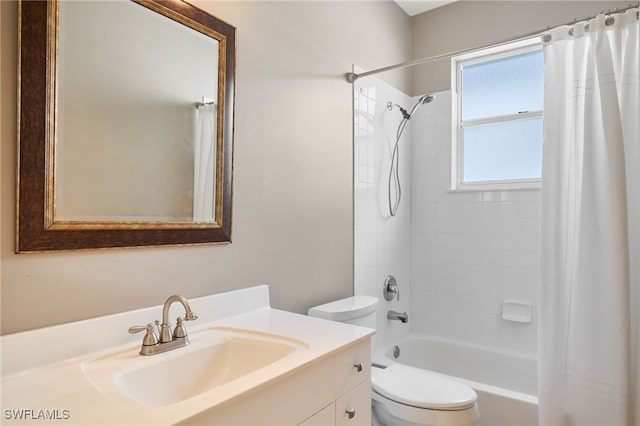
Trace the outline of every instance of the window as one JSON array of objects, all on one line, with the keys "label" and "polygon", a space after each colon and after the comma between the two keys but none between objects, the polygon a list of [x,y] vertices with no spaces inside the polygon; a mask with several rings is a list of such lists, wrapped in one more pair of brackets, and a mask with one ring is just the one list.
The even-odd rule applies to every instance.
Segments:
[{"label": "window", "polygon": [[539,187],[541,175],[544,68],[543,54],[538,40],[534,39],[479,51],[452,58],[454,124],[452,143],[452,189],[499,189]]}]

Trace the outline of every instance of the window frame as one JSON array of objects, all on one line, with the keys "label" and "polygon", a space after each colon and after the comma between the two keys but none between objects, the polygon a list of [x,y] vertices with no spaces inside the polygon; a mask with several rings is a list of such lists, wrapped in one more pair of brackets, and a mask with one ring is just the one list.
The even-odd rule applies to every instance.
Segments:
[{"label": "window frame", "polygon": [[455,56],[451,58],[452,120],[451,163],[451,190],[456,191],[530,189],[539,189],[541,184],[541,178],[522,178],[473,182],[464,182],[463,176],[464,168],[464,150],[463,127],[503,123],[511,121],[518,121],[543,117],[543,110],[519,112],[514,114],[500,115],[467,120],[462,120],[462,73],[463,67],[491,61],[534,51],[542,50],[542,43],[539,36],[518,41],[501,44],[489,48],[481,49]]}]

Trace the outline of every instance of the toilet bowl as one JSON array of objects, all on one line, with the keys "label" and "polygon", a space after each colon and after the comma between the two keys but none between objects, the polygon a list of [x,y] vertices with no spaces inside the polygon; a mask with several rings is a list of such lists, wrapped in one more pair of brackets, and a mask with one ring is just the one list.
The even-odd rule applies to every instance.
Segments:
[{"label": "toilet bowl", "polygon": [[372,414],[373,424],[390,426],[394,425],[471,426],[476,426],[479,414],[476,401],[477,395],[473,389],[436,373],[421,369],[400,364],[393,364],[384,369],[372,367]]},{"label": "toilet bowl", "polygon": [[[373,365],[371,370],[372,378],[372,421],[374,426],[416,425],[441,426],[476,426],[479,416],[476,392],[469,387],[437,373],[401,364],[392,364],[383,369]],[[307,313],[312,316],[376,329],[376,309],[379,299],[369,296],[355,296],[311,308]]]}]

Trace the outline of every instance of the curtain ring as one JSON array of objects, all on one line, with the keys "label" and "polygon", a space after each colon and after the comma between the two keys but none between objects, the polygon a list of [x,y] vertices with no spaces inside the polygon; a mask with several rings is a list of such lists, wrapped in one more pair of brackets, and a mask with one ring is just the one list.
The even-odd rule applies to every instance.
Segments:
[{"label": "curtain ring", "polygon": [[547,43],[551,41],[552,37],[549,33],[548,33],[550,29],[550,25],[548,25],[545,31],[546,31],[546,35],[545,33],[542,38],[543,40],[543,42]]},{"label": "curtain ring", "polygon": [[615,23],[615,19],[612,17],[608,17],[605,21],[605,25],[608,26],[610,26],[614,24]]},{"label": "curtain ring", "polygon": [[571,23],[571,27],[568,32],[569,35],[572,36],[574,35],[574,28],[577,21],[577,18],[574,18],[574,20],[572,24]]}]

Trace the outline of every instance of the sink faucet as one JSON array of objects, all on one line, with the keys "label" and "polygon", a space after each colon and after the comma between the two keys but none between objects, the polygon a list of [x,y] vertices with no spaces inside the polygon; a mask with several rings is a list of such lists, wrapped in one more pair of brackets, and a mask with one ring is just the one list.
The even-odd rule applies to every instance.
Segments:
[{"label": "sink faucet", "polygon": [[168,319],[169,311],[171,304],[177,301],[181,303],[185,310],[185,316],[184,320],[189,321],[197,319],[197,316],[193,313],[187,300],[182,295],[171,295],[165,302],[163,308],[161,329],[160,330],[160,343],[166,343],[170,342],[176,338],[186,338],[186,331],[182,323],[183,318],[179,317],[177,320],[177,324],[173,334],[170,331],[170,324]]},{"label": "sink faucet", "polygon": [[[142,331],[146,331],[140,352],[140,355],[153,355],[190,344],[183,322],[197,319],[197,315],[192,311],[187,299],[180,295],[172,295],[164,302],[161,325],[156,319],[155,324],[150,323],[145,326],[134,326],[129,328],[129,333],[133,334]],[[180,302],[183,306],[185,310],[185,317],[178,317],[176,326],[172,334],[170,330],[170,324],[168,318],[170,306],[175,302]],[[159,329],[159,338],[156,333],[156,329]]]},{"label": "sink faucet", "polygon": [[402,313],[391,310],[387,312],[387,319],[392,320],[398,320],[402,322],[403,323],[407,323],[409,318],[408,319],[408,315],[406,312]]}]

